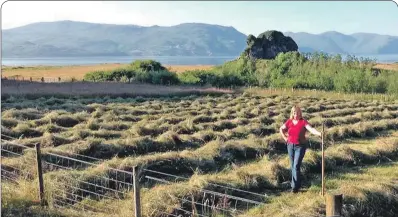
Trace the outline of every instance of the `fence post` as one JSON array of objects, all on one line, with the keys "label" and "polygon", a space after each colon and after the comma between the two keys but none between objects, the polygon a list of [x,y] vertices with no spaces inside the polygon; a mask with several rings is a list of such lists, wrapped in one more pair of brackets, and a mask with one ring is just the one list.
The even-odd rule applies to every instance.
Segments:
[{"label": "fence post", "polygon": [[41,206],[45,206],[46,204],[46,202],[44,196],[44,187],[43,178],[42,165],[41,158],[40,143],[36,143],[35,145],[36,151],[37,169],[37,172],[39,184],[39,197]]},{"label": "fence post", "polygon": [[327,194],[326,197],[326,217],[341,217],[342,215],[343,194]]},{"label": "fence post", "polygon": [[135,217],[141,217],[141,213],[140,196],[139,177],[139,175],[138,167],[134,165],[133,169],[133,179],[134,201]]},{"label": "fence post", "polygon": [[322,168],[320,169],[322,169],[321,173],[322,183],[322,191],[321,195],[324,196],[325,194],[325,173],[324,175],[325,169],[325,161],[324,138],[324,127],[325,125],[323,120],[322,123],[322,128],[321,137],[322,159],[321,158],[322,164]]}]

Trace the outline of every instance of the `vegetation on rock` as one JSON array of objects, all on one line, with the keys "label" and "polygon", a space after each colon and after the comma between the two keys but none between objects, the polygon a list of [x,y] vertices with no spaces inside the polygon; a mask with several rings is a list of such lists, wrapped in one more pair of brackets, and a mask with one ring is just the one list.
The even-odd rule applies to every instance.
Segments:
[{"label": "vegetation on rock", "polygon": [[298,50],[298,47],[296,43],[292,38],[288,36],[284,36],[280,31],[271,30],[260,34],[257,38],[251,34],[247,38],[247,46],[241,56],[251,59],[273,59],[280,53],[284,53]]}]

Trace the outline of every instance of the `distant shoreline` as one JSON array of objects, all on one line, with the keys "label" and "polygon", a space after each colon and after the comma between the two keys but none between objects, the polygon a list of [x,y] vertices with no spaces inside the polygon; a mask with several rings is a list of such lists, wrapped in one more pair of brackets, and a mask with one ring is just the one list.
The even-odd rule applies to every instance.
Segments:
[{"label": "distant shoreline", "polygon": [[228,61],[234,60],[238,56],[219,56],[215,57],[207,56],[189,56],[185,57],[173,56],[170,57],[166,56],[156,56],[138,57],[122,56],[118,57],[112,56],[108,57],[103,57],[60,57],[56,57],[52,58],[48,57],[29,58],[2,58],[2,66],[16,67],[19,66],[40,66],[38,65],[47,66],[89,66],[98,65],[121,64],[126,64],[130,63],[135,60],[149,59],[158,61],[164,65],[185,65],[189,66],[194,65],[220,65]]},{"label": "distant shoreline", "polygon": [[[128,65],[128,63],[100,63],[98,64],[95,63],[91,64],[87,64],[65,65],[3,65],[0,67],[4,70],[21,70],[25,69],[34,70],[46,69],[67,68],[90,67],[104,67],[108,68],[108,66],[114,68],[118,66],[122,67]],[[185,65],[187,64],[179,65],[172,65],[164,64],[165,67],[180,68],[195,68],[193,69],[204,67],[214,67],[218,65],[219,64],[197,64]],[[376,66],[373,68],[387,69],[394,70],[398,70],[398,61],[396,62],[376,62]]]},{"label": "distant shoreline", "polygon": [[[43,68],[53,68],[72,67],[81,67],[100,66],[126,66],[129,64],[127,63],[97,63],[99,64],[94,63],[92,64],[86,64],[66,65],[4,65],[0,66],[4,69],[11,68],[22,68],[20,69],[27,68],[38,68],[36,69]],[[199,66],[197,67],[206,66],[218,66],[216,65],[199,64],[185,65],[168,65],[166,64],[163,66],[168,67],[180,66],[183,67],[188,67],[195,66],[193,67]]]},{"label": "distant shoreline", "polygon": [[[86,64],[66,65],[2,65],[1,67],[4,69],[14,68],[15,69],[19,68],[22,69],[33,68],[31,69],[50,68],[55,68],[76,67],[105,66],[113,66],[111,67],[119,66],[125,66],[129,64],[127,63],[101,63],[95,64],[97,63],[93,63],[91,64]],[[166,64],[163,66],[168,67],[184,67],[188,68],[193,67],[213,67],[218,65],[206,64],[198,64],[184,65],[186,64],[180,65],[170,65]],[[376,62],[376,68],[379,66],[387,66],[391,65],[393,66],[398,65],[398,61],[396,62],[387,62],[389,63],[383,62]]]},{"label": "distant shoreline", "polygon": [[[89,57],[32,57],[34,58],[23,57],[19,58],[13,57],[2,58],[2,67],[16,67],[21,66],[25,67],[48,66],[88,66],[116,64],[127,64],[135,60],[148,59],[156,60],[164,65],[183,65],[187,66],[200,65],[221,65],[227,62],[238,58],[238,56],[142,56],[138,57],[126,56],[91,56]],[[384,54],[382,55],[352,55],[358,58],[365,58],[376,59],[378,63],[383,64],[398,63],[398,54]],[[348,55],[342,55],[343,59]]]}]

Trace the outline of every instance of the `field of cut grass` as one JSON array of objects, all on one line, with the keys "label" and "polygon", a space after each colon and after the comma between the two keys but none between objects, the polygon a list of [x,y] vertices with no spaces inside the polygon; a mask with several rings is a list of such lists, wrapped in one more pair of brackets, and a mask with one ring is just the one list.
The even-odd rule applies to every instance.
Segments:
[{"label": "field of cut grass", "polygon": [[377,64],[377,65],[373,67],[376,68],[380,69],[389,70],[398,71],[398,63],[388,63],[390,64],[384,63],[385,64],[379,63],[381,64]]},{"label": "field of cut grass", "polygon": [[[299,104],[303,109],[303,115],[315,128],[320,129],[322,121],[326,126],[326,155],[327,187],[329,191],[344,193],[344,216],[393,216],[398,212],[397,187],[398,133],[398,102],[391,101],[334,99],[325,97],[277,95],[252,91],[243,93],[225,94],[218,96],[202,96],[198,95],[151,97],[84,97],[72,96],[60,98],[54,97],[29,98],[19,97],[2,97],[2,147],[11,147],[10,142],[30,147],[37,143],[41,144],[44,157],[50,161],[68,167],[71,162],[57,162],[50,158],[51,153],[63,153],[69,156],[89,156],[101,161],[90,159],[91,165],[57,169],[44,166],[44,177],[49,205],[49,209],[40,209],[35,204],[37,188],[34,164],[28,163],[34,156],[34,152],[17,148],[12,150],[21,156],[2,155],[2,172],[20,171],[19,176],[13,177],[14,181],[2,181],[2,214],[11,216],[21,209],[43,216],[81,216],[82,212],[67,207],[61,210],[52,208],[57,202],[56,198],[79,193],[79,201],[94,207],[96,211],[84,211],[84,216],[133,216],[132,195],[129,186],[118,186],[117,189],[123,196],[118,199],[107,199],[113,190],[105,191],[83,183],[103,183],[97,177],[119,179],[123,176],[112,171],[131,171],[136,164],[143,171],[141,176],[165,177],[151,174],[151,170],[175,175],[182,178],[176,180],[169,177],[165,183],[155,182],[145,178],[140,179],[142,212],[144,217],[177,216],[182,209],[198,212],[202,215],[209,216],[198,204],[207,199],[202,190],[215,191],[261,202],[261,206],[237,206],[238,213],[219,213],[219,216],[325,216],[324,202],[320,196],[320,139],[309,135],[309,149],[303,162],[304,188],[299,194],[291,195],[285,183],[290,180],[288,159],[285,145],[278,134],[278,128],[287,119],[292,104]],[[98,198],[83,194],[84,191],[93,191],[105,196]],[[237,205],[227,201],[222,207],[226,209]],[[219,188],[219,185],[235,188],[241,191]],[[25,182],[21,174],[30,174]],[[132,179],[124,177],[124,181]]]},{"label": "field of cut grass", "polygon": [[[78,80],[82,80],[85,74],[89,72],[95,71],[106,70],[110,70],[125,66],[128,64],[99,64],[97,65],[90,65],[84,66],[77,65],[69,66],[44,66],[10,67],[2,67],[2,77],[11,77],[16,76],[21,80],[23,76],[25,80],[29,80],[30,76],[35,81],[39,81],[43,76],[46,81],[56,81],[60,77],[62,82],[64,80],[69,80],[73,78]],[[166,65],[165,67],[170,71],[180,73],[189,70],[205,70],[210,69],[214,66],[208,65]]]}]

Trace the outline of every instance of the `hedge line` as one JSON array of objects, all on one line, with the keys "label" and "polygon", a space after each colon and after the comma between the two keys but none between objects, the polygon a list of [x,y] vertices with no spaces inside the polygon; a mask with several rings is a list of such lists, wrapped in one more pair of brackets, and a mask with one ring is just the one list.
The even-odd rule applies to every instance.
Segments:
[{"label": "hedge line", "polygon": [[289,88],[312,89],[331,91],[339,91],[349,93],[381,93],[398,94],[398,79],[397,72],[384,70],[373,69],[376,62],[370,59],[358,58],[349,55],[345,60],[339,55],[330,55],[322,53],[302,54],[296,52],[280,53],[274,60],[250,60],[242,57],[238,59],[213,68],[209,70],[191,70],[180,73],[170,72],[158,62],[151,60],[139,60],[135,61],[126,67],[108,71],[98,71],[87,73],[84,79],[88,81],[117,81],[128,82],[135,81],[156,84],[210,85],[217,87],[231,87],[252,86],[276,88]]}]

